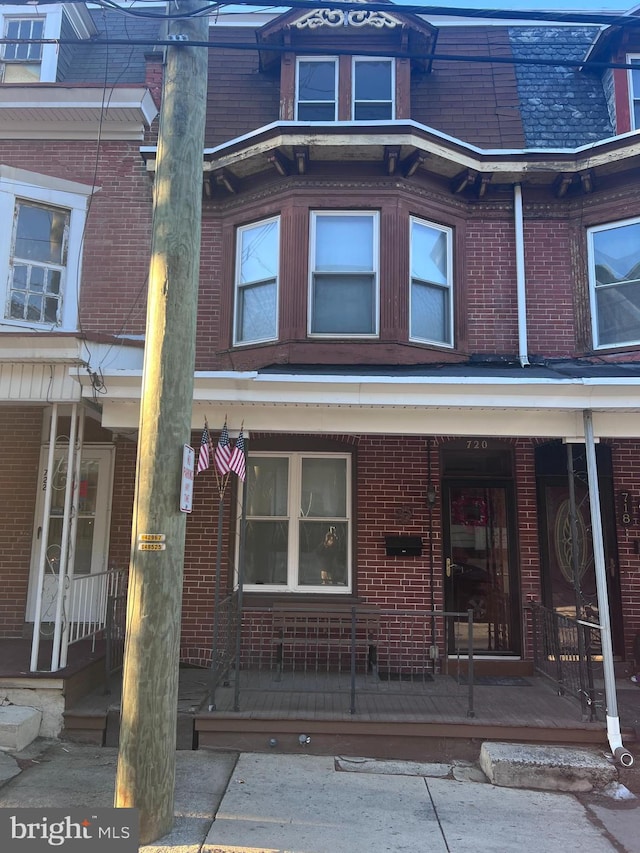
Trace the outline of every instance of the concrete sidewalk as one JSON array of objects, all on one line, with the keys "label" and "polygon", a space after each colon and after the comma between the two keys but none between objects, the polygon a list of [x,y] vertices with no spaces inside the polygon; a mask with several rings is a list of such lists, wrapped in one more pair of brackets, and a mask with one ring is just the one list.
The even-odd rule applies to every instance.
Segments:
[{"label": "concrete sidewalk", "polygon": [[[270,753],[223,754],[203,750],[176,752],[176,820],[173,832],[156,843],[139,848],[146,853],[374,853],[427,850],[434,853],[481,853],[485,850],[500,853],[555,853],[559,850],[588,849],[590,853],[637,852],[640,821],[639,800],[621,803],[596,794],[579,799],[572,795],[491,786],[478,768],[469,764],[433,765]],[[112,806],[117,750],[53,741],[36,741],[20,753],[0,755],[0,807],[85,805],[104,808]]]}]

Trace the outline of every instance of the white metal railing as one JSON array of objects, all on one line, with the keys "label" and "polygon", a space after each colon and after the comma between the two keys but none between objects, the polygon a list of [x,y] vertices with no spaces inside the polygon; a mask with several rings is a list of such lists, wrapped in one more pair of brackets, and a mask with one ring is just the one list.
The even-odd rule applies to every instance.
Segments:
[{"label": "white metal railing", "polygon": [[65,604],[66,629],[65,646],[67,647],[79,641],[96,635],[105,629],[107,616],[107,603],[109,598],[117,595],[124,590],[127,576],[126,570],[118,569],[111,569],[104,572],[74,576],[71,581]]}]

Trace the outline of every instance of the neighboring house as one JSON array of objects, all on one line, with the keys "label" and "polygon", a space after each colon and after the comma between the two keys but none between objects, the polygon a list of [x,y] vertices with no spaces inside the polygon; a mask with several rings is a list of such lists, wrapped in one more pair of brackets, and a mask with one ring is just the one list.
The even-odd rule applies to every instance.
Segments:
[{"label": "neighboring house", "polygon": [[[640,63],[639,28],[438,19],[401,14],[390,4],[387,12],[300,10],[276,14],[219,15],[210,29],[208,116],[203,163],[203,223],[193,426],[196,449],[206,417],[215,442],[224,421],[248,436],[245,601],[247,621],[282,601],[314,603],[327,610],[356,602],[401,610],[474,610],[475,652],[508,674],[533,661],[528,602],[576,614],[572,559],[579,549],[580,615],[598,616],[586,475],[588,454],[595,445],[602,529],[615,655],[628,661],[640,620],[640,201],[638,177],[640,72],[606,68],[606,62]],[[162,51],[153,47],[159,21],[63,4],[38,7],[0,7],[0,23],[7,39],[61,38],[61,46],[6,44],[0,65],[0,213],[0,281],[4,293],[0,337],[0,440],[3,446],[0,635],[20,637],[35,623],[58,624],[50,668],[65,665],[65,626],[81,620],[79,602],[60,604],[58,565],[76,579],[127,566],[129,557]],[[217,497],[211,472],[198,475],[187,529],[181,661],[201,666],[210,662]],[[222,575],[225,593],[236,584],[240,503],[233,484],[225,508]],[[570,492],[576,491],[578,549],[570,547]],[[77,495],[67,486],[77,444],[82,448]],[[90,623],[101,608],[97,584],[82,618]],[[90,43],[95,36],[149,42],[106,47]],[[336,534],[338,553],[322,562],[326,534]],[[559,60],[563,65],[517,64],[518,59]],[[577,482],[567,476],[569,446]]]}]

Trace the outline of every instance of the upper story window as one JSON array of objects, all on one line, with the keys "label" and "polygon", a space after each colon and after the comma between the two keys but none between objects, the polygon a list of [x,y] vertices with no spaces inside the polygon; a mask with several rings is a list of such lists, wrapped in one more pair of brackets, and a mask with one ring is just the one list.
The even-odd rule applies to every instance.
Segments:
[{"label": "upper story window", "polygon": [[411,280],[410,287],[410,339],[416,341],[451,346],[453,345],[453,298],[452,275],[452,230],[411,216],[410,223]]},{"label": "upper story window", "polygon": [[335,121],[337,117],[337,99],[338,63],[336,58],[299,58],[297,62],[296,95],[296,118],[301,121]]},{"label": "upper story window", "polygon": [[640,218],[596,227],[588,232],[591,305],[594,343],[595,348],[635,344],[640,344]]},{"label": "upper story window", "polygon": [[76,331],[78,322],[78,302],[83,231],[91,187],[0,165],[0,221],[12,223],[12,228],[0,229],[0,295],[3,307],[1,323],[7,327]]},{"label": "upper story window", "polygon": [[640,129],[640,56],[636,55],[627,55],[627,63],[638,67],[628,70],[628,83],[630,106],[630,115],[631,129]]},{"label": "upper story window", "polygon": [[396,118],[395,101],[395,61],[387,58],[357,57],[345,57],[298,57],[296,65],[295,116],[298,121],[327,122],[339,120],[388,120]]},{"label": "upper story window", "polygon": [[357,211],[316,211],[311,214],[310,261],[309,335],[354,337],[359,336],[374,336],[378,334],[378,300],[379,216],[377,212]]},{"label": "upper story window", "polygon": [[32,40],[43,39],[45,18],[42,16],[34,18],[24,17],[14,18],[8,17],[4,19],[4,27],[3,38],[8,39],[16,39],[16,43],[4,44],[2,52],[2,81],[9,83],[40,82],[42,55],[42,43],[28,43]]},{"label": "upper story window", "polygon": [[245,556],[245,582],[248,589],[264,591],[319,592],[347,593],[351,587],[351,523],[350,454],[300,453],[265,453],[251,454],[248,459],[246,484],[247,498]]},{"label": "upper story window", "polygon": [[394,62],[389,59],[354,57],[353,61],[352,82],[353,86],[352,107],[352,117],[356,120],[381,120],[394,118]]},{"label": "upper story window", "polygon": [[66,271],[70,211],[62,208],[55,208],[17,200],[15,206],[14,232],[12,241],[9,274],[7,317],[13,320],[22,320],[38,324],[60,325],[62,314],[62,303],[64,276]]},{"label": "upper story window", "polygon": [[235,296],[234,303],[234,344],[252,343],[277,339],[278,330],[278,277],[279,255],[279,218],[276,217],[259,223],[239,228],[237,232]]}]

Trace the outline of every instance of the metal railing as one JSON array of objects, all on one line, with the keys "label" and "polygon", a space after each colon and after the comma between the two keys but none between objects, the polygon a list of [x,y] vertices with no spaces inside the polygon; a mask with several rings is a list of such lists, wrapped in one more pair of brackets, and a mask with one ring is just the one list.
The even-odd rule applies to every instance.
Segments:
[{"label": "metal railing", "polygon": [[126,590],[108,596],[107,601],[105,632],[105,693],[110,693],[112,676],[122,668],[124,659],[124,651],[126,624],[126,615],[127,593]]},{"label": "metal railing", "polygon": [[239,595],[237,590],[220,601],[215,621],[212,645],[212,654],[210,672],[209,701],[209,710],[216,710],[216,691],[221,684],[228,684],[231,670],[236,668],[238,633],[240,630]]},{"label": "metal railing", "polygon": [[241,674],[243,689],[290,691],[301,693],[349,693],[349,713],[356,714],[357,695],[376,693],[387,696],[406,694],[415,697],[436,692],[440,698],[454,694],[459,699],[464,696],[464,711],[468,717],[474,717],[473,634],[473,613],[418,610],[402,611],[363,606],[341,607],[329,609],[294,604],[246,611],[243,615],[242,636],[242,652],[239,665],[232,668],[237,688]]},{"label": "metal railing", "polygon": [[73,576],[65,602],[65,612],[68,628],[67,645],[71,645],[89,637],[94,637],[106,628],[107,620],[107,601],[122,592],[126,587],[127,570],[111,569],[104,572]]},{"label": "metal railing", "polygon": [[528,607],[531,617],[535,671],[551,680],[556,685],[560,695],[568,695],[579,700],[583,719],[591,721],[604,719],[603,665],[602,661],[600,628],[598,624],[568,616],[532,602]]}]

